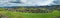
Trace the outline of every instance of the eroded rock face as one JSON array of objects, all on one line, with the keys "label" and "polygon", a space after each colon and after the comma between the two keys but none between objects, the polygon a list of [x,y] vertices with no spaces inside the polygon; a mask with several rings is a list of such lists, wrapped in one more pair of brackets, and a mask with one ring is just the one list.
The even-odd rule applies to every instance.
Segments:
[{"label": "eroded rock face", "polygon": [[55,16],[52,18],[60,18],[60,16]]},{"label": "eroded rock face", "polygon": [[2,15],[0,13],[0,18],[8,18],[8,16]]},{"label": "eroded rock face", "polygon": [[0,18],[8,18],[8,16],[3,16]]}]

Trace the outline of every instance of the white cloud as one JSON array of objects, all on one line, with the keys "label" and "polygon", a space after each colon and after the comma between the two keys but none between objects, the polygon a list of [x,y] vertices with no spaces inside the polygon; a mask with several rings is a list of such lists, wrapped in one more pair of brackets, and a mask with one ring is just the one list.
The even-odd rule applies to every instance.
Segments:
[{"label": "white cloud", "polygon": [[20,1],[24,4],[19,3],[21,4],[11,3],[9,2],[13,0],[2,0],[0,1],[0,5],[1,7],[3,3],[3,6],[8,6],[6,5],[11,6],[34,6],[38,5],[36,6],[46,5],[50,5],[52,2],[53,1],[55,0],[22,0]]}]

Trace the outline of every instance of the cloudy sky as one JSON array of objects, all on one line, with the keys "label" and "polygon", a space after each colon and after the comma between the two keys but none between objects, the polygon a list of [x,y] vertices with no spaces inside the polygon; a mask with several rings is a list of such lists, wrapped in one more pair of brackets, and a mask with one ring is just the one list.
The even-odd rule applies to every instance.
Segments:
[{"label": "cloudy sky", "polygon": [[13,3],[13,2],[17,2],[18,0],[0,0],[0,6],[39,6],[50,5],[60,5],[60,0],[19,0],[19,1],[20,2],[22,3]]}]

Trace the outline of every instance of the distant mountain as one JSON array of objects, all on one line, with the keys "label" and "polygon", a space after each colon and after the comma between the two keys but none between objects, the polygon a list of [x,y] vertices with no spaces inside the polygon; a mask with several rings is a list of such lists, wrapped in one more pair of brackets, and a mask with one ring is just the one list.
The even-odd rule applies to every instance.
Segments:
[{"label": "distant mountain", "polygon": [[50,8],[48,9],[53,8],[54,8],[58,6],[60,7],[60,5],[53,5],[49,6],[12,6],[10,7],[6,6],[2,8],[18,8],[22,7],[27,8]]}]

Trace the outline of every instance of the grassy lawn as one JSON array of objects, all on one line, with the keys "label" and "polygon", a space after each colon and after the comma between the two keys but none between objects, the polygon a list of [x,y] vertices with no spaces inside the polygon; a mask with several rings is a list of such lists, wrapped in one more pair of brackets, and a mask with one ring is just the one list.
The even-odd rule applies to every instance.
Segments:
[{"label": "grassy lawn", "polygon": [[51,17],[60,15],[60,11],[55,10],[51,13],[27,13],[17,12],[5,11],[0,11],[0,15],[1,14],[8,16],[10,18],[53,18]]}]

